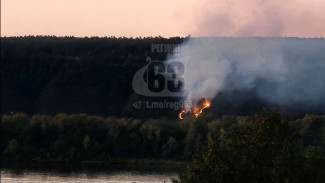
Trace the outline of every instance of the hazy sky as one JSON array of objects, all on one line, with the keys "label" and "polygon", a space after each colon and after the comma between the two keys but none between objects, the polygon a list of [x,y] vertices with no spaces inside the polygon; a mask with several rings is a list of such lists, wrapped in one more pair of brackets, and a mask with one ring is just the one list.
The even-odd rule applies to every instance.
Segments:
[{"label": "hazy sky", "polygon": [[325,0],[274,0],[270,1],[258,0],[1,0],[1,36],[8,36],[36,35],[77,36],[124,36],[128,37],[145,36],[156,36],[160,35],[165,37],[176,36],[185,36],[189,34],[196,36],[268,36],[325,37]]}]

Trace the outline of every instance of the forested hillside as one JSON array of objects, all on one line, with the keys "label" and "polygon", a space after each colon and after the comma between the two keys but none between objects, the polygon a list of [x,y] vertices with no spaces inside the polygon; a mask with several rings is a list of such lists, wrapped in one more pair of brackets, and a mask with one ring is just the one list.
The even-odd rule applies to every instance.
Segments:
[{"label": "forested hillside", "polygon": [[[21,37],[17,38],[1,38],[1,45],[2,74],[1,99],[2,114],[13,112],[23,112],[29,114],[48,114],[53,115],[61,112],[70,113],[81,113],[95,114],[105,116],[130,116],[147,117],[145,112],[134,111],[132,104],[142,98],[133,92],[131,83],[133,75],[137,70],[145,65],[147,56],[153,59],[164,60],[166,57],[166,53],[151,53],[151,44],[179,44],[184,40],[181,38],[173,38],[167,39],[159,37],[153,38],[138,38],[134,39],[126,38],[98,38],[50,37]],[[166,115],[168,111],[151,111],[150,117]]]},{"label": "forested hillside", "polygon": [[[180,98],[144,97],[135,93],[132,88],[132,79],[136,71],[145,65],[148,56],[153,60],[165,60],[169,53],[163,52],[152,52],[151,46],[155,44],[181,44],[189,38],[164,38],[160,37],[148,38],[117,38],[113,37],[105,38],[94,37],[90,38],[29,36],[31,37],[17,37],[1,38],[1,59],[2,63],[1,92],[1,114],[7,114],[14,112],[21,112],[29,115],[40,114],[55,115],[62,112],[67,114],[84,113],[105,117],[109,116],[124,117],[134,117],[142,119],[166,117],[175,119],[180,110],[160,109],[135,109],[132,104],[140,100],[153,101],[178,101]],[[257,97],[253,90],[242,90],[240,91],[221,91],[212,102],[211,110],[215,116],[228,115],[251,115],[264,109],[277,107]],[[245,42],[252,40],[259,44],[286,40],[283,52],[285,59],[303,61],[312,64],[312,60],[325,59],[325,55],[321,48],[325,48],[324,39],[276,38],[214,38],[223,42],[231,44],[232,40],[241,39]],[[321,114],[325,113],[325,105],[318,101],[317,105],[311,105],[300,103],[281,106],[280,110],[291,118],[302,118],[306,113]],[[304,47],[309,48],[304,52]],[[316,45],[317,49],[312,49]]]}]

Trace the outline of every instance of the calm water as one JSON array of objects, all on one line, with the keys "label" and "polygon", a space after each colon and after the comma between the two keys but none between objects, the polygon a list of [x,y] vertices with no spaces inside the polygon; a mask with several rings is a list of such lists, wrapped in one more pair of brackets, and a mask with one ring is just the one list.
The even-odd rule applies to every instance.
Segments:
[{"label": "calm water", "polygon": [[171,178],[177,178],[177,173],[152,172],[123,171],[112,172],[108,173],[104,172],[98,173],[71,173],[67,174],[48,172],[33,172],[27,171],[16,173],[10,171],[2,170],[1,173],[1,183],[62,183],[121,183],[133,183],[131,182],[140,183],[164,183],[171,182]]}]

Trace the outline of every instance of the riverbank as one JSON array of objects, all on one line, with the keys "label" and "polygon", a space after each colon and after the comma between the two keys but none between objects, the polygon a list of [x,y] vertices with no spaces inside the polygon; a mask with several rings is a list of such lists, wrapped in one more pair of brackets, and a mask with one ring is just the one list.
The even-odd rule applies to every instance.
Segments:
[{"label": "riverbank", "polygon": [[102,182],[127,183],[135,182],[136,183],[172,183],[171,179],[177,178],[178,172],[163,172],[155,171],[157,172],[133,171],[113,171],[97,172],[93,173],[88,171],[75,173],[69,173],[38,171],[25,171],[19,172],[5,171],[1,171],[1,183],[13,183],[11,182],[20,183],[32,182],[35,183],[61,183],[63,182],[68,183],[72,183],[79,182],[77,183]]},{"label": "riverbank", "polygon": [[25,170],[40,171],[45,171],[72,172],[80,172],[84,171],[97,172],[109,170],[124,170],[131,171],[136,170],[147,171],[180,172],[187,166],[188,162],[173,160],[157,159],[159,160],[151,159],[126,159],[113,158],[103,161],[95,161],[87,160],[78,162],[60,161],[51,160],[41,161],[17,162],[1,164],[1,169],[6,169],[12,171],[21,171]]}]

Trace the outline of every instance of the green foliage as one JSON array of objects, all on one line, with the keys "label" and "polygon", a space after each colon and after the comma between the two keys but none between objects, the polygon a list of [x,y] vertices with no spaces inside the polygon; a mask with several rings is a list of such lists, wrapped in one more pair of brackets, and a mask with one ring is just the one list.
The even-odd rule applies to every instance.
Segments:
[{"label": "green foliage", "polygon": [[316,182],[324,179],[324,138],[325,116],[306,115],[304,118],[292,121],[283,118],[277,113],[270,112],[250,117],[223,116],[217,119],[208,114],[203,114],[198,118],[187,118],[183,120],[154,119],[142,120],[130,118],[103,117],[84,114],[58,114],[54,116],[36,115],[29,117],[20,113],[1,116],[1,155],[2,165],[9,166],[16,163],[27,162],[54,162],[104,161],[114,159],[159,159],[189,161],[195,155],[192,163],[186,171],[180,178],[180,182]]},{"label": "green foliage", "polygon": [[10,152],[14,152],[19,150],[19,145],[16,139],[12,139],[14,140],[10,140],[8,143],[7,151],[8,150]]},{"label": "green foliage", "polygon": [[86,135],[83,140],[82,142],[84,150],[87,150],[90,144],[90,137],[87,135]]},{"label": "green foliage", "polygon": [[299,140],[298,131],[291,128],[288,120],[282,119],[278,113],[267,113],[258,115],[251,119],[248,119],[246,123],[237,123],[232,125],[230,129],[226,131],[224,135],[216,137],[205,146],[204,150],[196,155],[193,162],[181,176],[179,182],[186,183],[204,182],[208,183],[219,182],[319,182],[324,179],[323,172],[325,172],[324,165],[324,154],[322,148],[313,146],[305,148],[305,152],[301,153],[301,146],[299,146]]},{"label": "green foliage", "polygon": [[[193,154],[205,140],[207,130],[202,131],[199,125],[195,125],[195,119],[188,121],[190,123],[181,123],[177,120],[157,119],[142,120],[129,118],[123,118],[92,116],[84,114],[71,114],[71,115],[60,113],[52,117],[45,115],[36,115],[29,117],[27,115],[18,113],[2,116],[1,140],[1,147],[2,157],[5,165],[11,164],[13,161],[18,163],[22,161],[74,161],[95,160],[104,161],[113,158],[152,158],[180,160],[188,160],[192,157],[186,154]],[[192,144],[193,140],[197,142],[197,136],[199,136],[200,143]],[[185,146],[189,147],[186,151],[185,156]],[[193,126],[189,131],[188,126]]]}]

